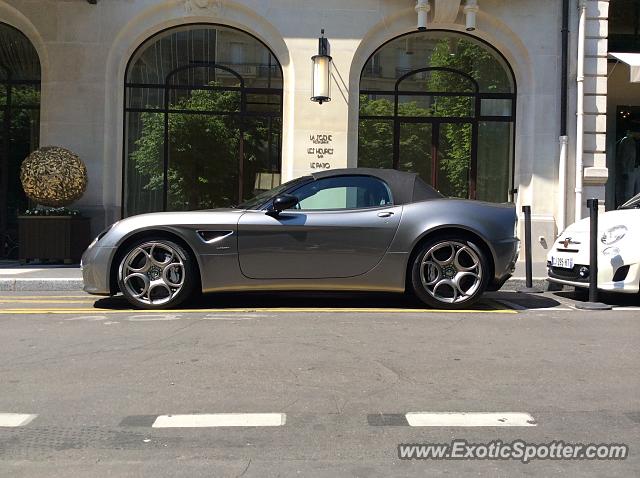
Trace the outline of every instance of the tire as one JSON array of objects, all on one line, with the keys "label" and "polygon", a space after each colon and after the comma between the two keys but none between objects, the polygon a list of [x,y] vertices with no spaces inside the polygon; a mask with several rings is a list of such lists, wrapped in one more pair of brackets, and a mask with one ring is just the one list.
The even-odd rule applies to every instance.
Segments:
[{"label": "tire", "polygon": [[486,254],[478,245],[461,235],[450,235],[431,238],[422,244],[414,255],[411,265],[411,283],[412,289],[417,298],[430,307],[442,309],[457,309],[469,306],[478,300],[486,289],[489,281],[489,262]]},{"label": "tire", "polygon": [[176,307],[192,296],[197,279],[197,268],[191,255],[182,246],[164,238],[145,238],[129,246],[123,251],[118,268],[118,283],[120,290],[131,305],[136,308],[151,309],[162,309]]}]

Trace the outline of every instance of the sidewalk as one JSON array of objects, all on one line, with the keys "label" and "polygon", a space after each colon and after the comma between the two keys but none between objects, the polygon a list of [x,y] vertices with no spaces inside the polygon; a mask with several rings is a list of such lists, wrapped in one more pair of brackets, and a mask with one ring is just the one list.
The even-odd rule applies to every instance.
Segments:
[{"label": "sidewalk", "polygon": [[83,286],[82,275],[79,266],[45,265],[21,265],[17,262],[0,262],[0,291],[53,291],[82,290]]},{"label": "sidewalk", "polygon": [[[16,262],[0,262],[0,291],[56,291],[83,290],[82,274],[78,266],[46,265],[21,265]],[[514,277],[508,281],[501,290],[506,291],[516,291],[525,287],[525,277]],[[533,287],[543,290],[548,290],[548,285],[544,277],[535,277]]]}]

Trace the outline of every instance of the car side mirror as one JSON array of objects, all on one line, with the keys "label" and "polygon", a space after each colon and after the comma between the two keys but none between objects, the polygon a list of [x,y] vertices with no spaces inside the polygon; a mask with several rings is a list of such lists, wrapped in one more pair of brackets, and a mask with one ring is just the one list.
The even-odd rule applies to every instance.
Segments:
[{"label": "car side mirror", "polygon": [[275,197],[273,201],[273,210],[276,214],[281,212],[284,210],[292,208],[297,205],[299,201],[297,197],[293,195],[289,194],[284,194]]}]

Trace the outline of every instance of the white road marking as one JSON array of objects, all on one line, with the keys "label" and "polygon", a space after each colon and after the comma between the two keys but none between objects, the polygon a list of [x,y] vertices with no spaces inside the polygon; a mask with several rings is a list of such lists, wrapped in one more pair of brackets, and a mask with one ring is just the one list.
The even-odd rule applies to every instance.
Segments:
[{"label": "white road marking", "polygon": [[203,320],[228,320],[232,321],[239,320],[252,320],[259,317],[264,317],[262,316],[253,315],[251,316],[237,316],[229,315],[225,316],[211,315],[207,315],[198,319]]},{"label": "white road marking", "polygon": [[535,420],[529,413],[497,412],[458,412],[410,412],[406,414],[407,421],[411,427],[505,427],[514,426],[523,427],[536,426]]},{"label": "white road marking", "polygon": [[576,309],[574,308],[562,307],[551,307],[537,308],[533,307],[525,310],[528,312],[532,312],[549,311],[576,311]]},{"label": "white road marking", "polygon": [[154,428],[183,428],[206,427],[264,427],[283,426],[286,421],[286,414],[282,413],[219,413],[215,414],[166,415],[158,416],[152,426]]},{"label": "white road marking", "polygon": [[[158,314],[156,315],[135,315],[127,317],[125,320],[132,322],[148,322],[163,321],[186,320],[216,320],[229,321],[252,320],[263,317],[269,317],[264,314],[233,315],[235,314],[223,315],[215,315],[209,314],[203,317],[185,317],[181,315],[167,314]],[[66,321],[100,321],[107,320],[107,316],[95,315],[84,315],[63,319]],[[110,325],[120,322],[108,321],[104,325]]]},{"label": "white road marking", "polygon": [[127,320],[133,322],[142,322],[163,321],[186,320],[228,320],[232,321],[243,320],[253,320],[257,316],[233,316],[235,315],[219,316],[207,315],[203,317],[184,317],[180,315],[173,315],[161,314],[159,315],[133,316],[128,317]]},{"label": "white road marking", "polygon": [[0,413],[0,427],[17,427],[24,426],[34,420],[38,416],[35,414],[29,414],[7,413]]},{"label": "white road marking", "polygon": [[167,321],[182,320],[182,315],[166,314],[156,314],[158,315],[134,316],[129,316],[126,320],[136,322],[159,321]]},{"label": "white road marking", "polygon": [[97,321],[106,320],[107,318],[106,316],[94,315],[88,316],[90,315],[86,316],[80,316],[64,319],[66,321]]}]

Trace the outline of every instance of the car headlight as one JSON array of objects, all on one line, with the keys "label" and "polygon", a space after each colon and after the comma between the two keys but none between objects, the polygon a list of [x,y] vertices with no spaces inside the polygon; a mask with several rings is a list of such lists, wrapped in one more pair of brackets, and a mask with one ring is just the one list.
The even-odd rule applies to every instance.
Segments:
[{"label": "car headlight", "polygon": [[628,230],[626,226],[622,225],[618,225],[613,227],[612,227],[605,231],[600,239],[602,243],[606,245],[610,245],[615,243],[622,239],[626,234]]}]

